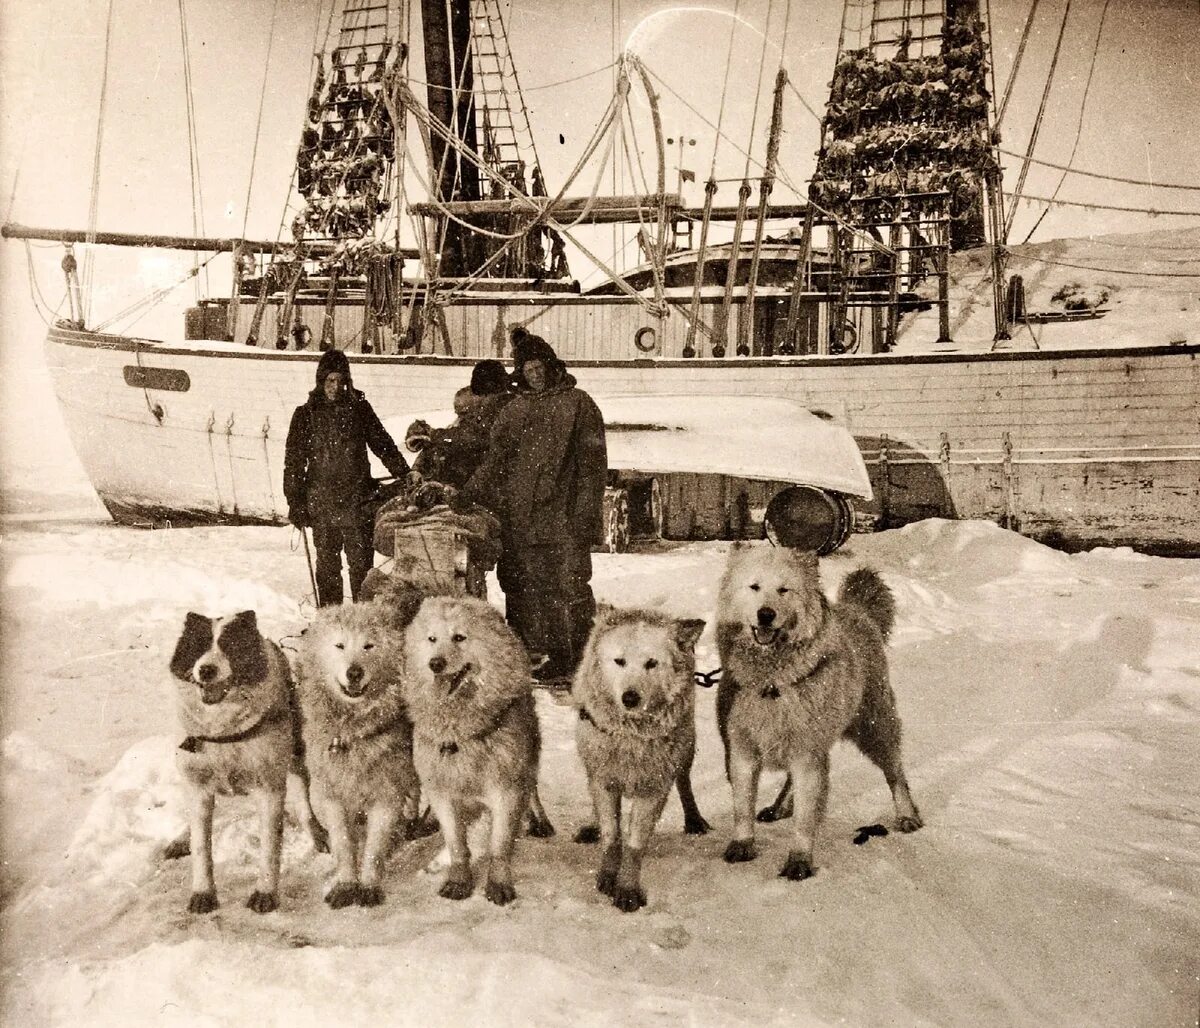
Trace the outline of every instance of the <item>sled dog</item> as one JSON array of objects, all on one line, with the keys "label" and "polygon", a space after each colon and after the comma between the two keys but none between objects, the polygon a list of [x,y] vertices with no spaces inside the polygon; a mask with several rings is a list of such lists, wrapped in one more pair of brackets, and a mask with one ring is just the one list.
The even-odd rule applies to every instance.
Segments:
[{"label": "sled dog", "polygon": [[718,690],[718,725],[726,750],[726,767],[733,791],[734,835],[723,856],[729,863],[754,859],[754,808],[761,769],[788,770],[794,793],[795,818],[793,846],[779,874],[796,881],[813,875],[813,846],[827,800],[830,750],[840,736],[851,740],[882,770],[892,792],[899,830],[910,833],[923,825],[910,794],[901,761],[901,725],[888,675],[885,642],[894,622],[895,606],[891,592],[874,570],[858,569],[845,578],[837,604],[830,604],[821,589],[816,553],[766,546],[735,546],[729,557],[718,596],[718,646],[724,673]]},{"label": "sled dog", "polygon": [[[690,772],[695,750],[694,647],[705,625],[701,620],[676,621],[656,611],[608,609],[597,615],[573,683],[572,698],[579,711],[576,738],[578,752],[585,769],[599,827],[602,853],[596,885],[621,911],[636,911],[647,902],[640,882],[643,853],[674,783],[678,788],[688,822],[703,822],[691,793]],[[628,836],[622,844],[621,799],[629,800]]]},{"label": "sled dog", "polygon": [[474,890],[466,830],[481,814],[490,817],[485,894],[490,901],[503,906],[515,897],[511,873],[511,859],[520,823],[536,792],[540,740],[526,652],[498,612],[484,601],[470,597],[427,597],[407,630],[405,642],[405,688],[414,728],[414,757],[424,794],[438,820],[449,851],[450,863],[439,895],[451,899],[465,899]]},{"label": "sled dog", "polygon": [[415,818],[420,788],[413,761],[412,726],[405,709],[401,678],[403,628],[413,609],[372,602],[323,607],[300,639],[297,663],[297,688],[314,805],[329,831],[335,864],[334,881],[324,899],[334,909],[351,905],[374,906],[383,901],[382,870],[401,820]]},{"label": "sled dog", "polygon": [[219,906],[213,876],[212,829],[216,796],[255,793],[262,817],[258,883],[246,905],[260,914],[276,909],[287,775],[290,769],[301,779],[300,805],[316,849],[326,848],[325,833],[311,811],[289,665],[277,645],[259,633],[255,611],[244,611],[230,617],[211,618],[189,611],[169,665],[175,682],[178,718],[186,737],[177,754],[178,765],[190,794],[190,827],[188,835],[173,842],[167,851],[168,858],[192,854],[192,883],[188,911],[206,914]]}]

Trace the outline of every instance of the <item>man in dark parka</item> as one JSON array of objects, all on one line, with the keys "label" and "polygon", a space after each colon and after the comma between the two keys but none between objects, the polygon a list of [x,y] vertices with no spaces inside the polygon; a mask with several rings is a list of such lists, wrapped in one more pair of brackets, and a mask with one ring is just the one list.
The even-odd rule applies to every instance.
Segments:
[{"label": "man in dark parka", "polygon": [[343,352],[333,348],[323,354],[317,366],[316,383],[306,402],[295,409],[286,441],[283,488],[289,507],[289,520],[300,529],[311,525],[315,550],[318,603],[322,606],[342,603],[343,596],[341,551],[345,549],[352,598],[357,599],[360,586],[374,562],[371,526],[362,506],[372,489],[368,447],[376,454],[393,476],[404,477],[409,466],[362,392],[353,387],[348,360]]},{"label": "man in dark parka", "polygon": [[596,611],[591,586],[591,546],[600,538],[607,463],[604,423],[600,411],[544,340],[519,330],[513,335],[514,377],[519,391],[500,413],[494,425],[487,457],[464,488],[465,497],[495,510],[502,523],[504,548],[497,574],[506,596],[507,619],[532,654],[541,653],[550,658],[534,677],[551,678],[569,674],[577,664]]}]

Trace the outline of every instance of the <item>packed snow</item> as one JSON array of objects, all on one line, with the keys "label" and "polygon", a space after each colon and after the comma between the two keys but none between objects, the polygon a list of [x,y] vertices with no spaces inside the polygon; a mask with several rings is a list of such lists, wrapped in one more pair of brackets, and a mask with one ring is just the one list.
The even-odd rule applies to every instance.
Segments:
[{"label": "packed snow", "polygon": [[[105,522],[47,415],[36,427],[38,445],[4,466],[9,515],[3,527],[4,720],[0,745],[4,806],[2,1021],[22,1025],[241,1024],[834,1025],[1187,1025],[1197,1020],[1200,884],[1200,561],[1146,557],[1123,549],[1064,555],[987,523],[936,521],[860,536],[821,563],[830,590],[853,566],[876,566],[897,594],[900,619],[891,649],[893,679],[905,725],[907,773],[926,828],[853,844],[856,827],[893,820],[883,777],[848,745],[835,750],[829,815],[817,845],[817,877],[797,884],[776,877],[788,845],[788,822],[761,827],[759,860],[731,867],[720,858],[732,825],[711,690],[699,692],[696,795],[715,832],[687,838],[676,799],[670,800],[644,866],[649,907],[623,915],[593,888],[598,853],[570,838],[590,814],[582,769],[573,748],[574,712],[543,691],[537,697],[545,740],[541,791],[558,835],[520,841],[515,866],[518,901],[499,909],[478,895],[458,904],[437,897],[438,878],[422,871],[438,847],[437,837],[401,846],[389,866],[383,907],[332,911],[320,899],[333,867],[294,822],[286,827],[280,911],[260,916],[242,906],[253,886],[257,823],[249,800],[219,803],[215,846],[219,912],[187,915],[188,861],[164,862],[161,851],[184,825],[169,656],[185,613],[255,609],[267,634],[287,644],[313,614],[303,551],[290,528],[125,529]],[[697,660],[702,671],[718,664],[710,621],[727,543],[663,544],[647,552],[595,557],[598,598],[709,619]]]}]

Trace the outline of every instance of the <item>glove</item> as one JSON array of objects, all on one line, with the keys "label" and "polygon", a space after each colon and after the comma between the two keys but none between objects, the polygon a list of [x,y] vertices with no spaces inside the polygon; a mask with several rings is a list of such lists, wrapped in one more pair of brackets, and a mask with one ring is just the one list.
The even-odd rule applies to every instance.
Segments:
[{"label": "glove", "polygon": [[302,506],[289,507],[288,518],[289,522],[296,527],[302,529],[310,526],[310,521],[307,509]]},{"label": "glove", "polygon": [[433,430],[425,420],[417,419],[407,429],[405,437],[405,446],[412,452],[417,452],[428,443]]}]

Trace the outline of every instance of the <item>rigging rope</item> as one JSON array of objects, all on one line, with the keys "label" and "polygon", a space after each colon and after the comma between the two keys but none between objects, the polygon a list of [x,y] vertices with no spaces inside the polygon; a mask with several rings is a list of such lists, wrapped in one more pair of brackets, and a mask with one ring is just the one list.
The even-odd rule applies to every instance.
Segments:
[{"label": "rigging rope", "polygon": [[[1190,191],[1200,191],[1200,184],[1165,183],[1086,171],[1065,165],[1043,160],[1031,158],[1031,163],[1067,172],[1074,175],[1127,184],[1151,187],[1156,189],[1161,188]],[[999,153],[1014,157],[1022,157],[1022,155],[997,147]]]},{"label": "rigging rope", "polygon": [[1018,253],[1010,250],[1010,255],[1019,260],[1027,260],[1039,263],[1076,269],[1094,271],[1103,273],[1136,277],[1200,279],[1200,273],[1139,271],[1133,269],[1100,267],[1056,260],[1027,254]]},{"label": "rigging rope", "polygon": [[[1031,158],[1035,149],[1055,74],[1071,6],[1072,0],[1067,0],[1050,66],[1028,145],[1025,159],[1020,171],[1014,193],[1019,194],[1023,191],[1029,168]],[[1008,211],[1004,227],[1004,240],[1006,241],[1011,230],[1016,211],[1015,206]]]},{"label": "rigging rope", "polygon": [[[190,183],[191,191],[193,234],[199,236],[204,234],[203,204],[194,96],[192,85],[192,79],[185,0],[178,0],[180,22],[181,42],[188,138]],[[193,266],[198,267],[198,254],[193,253]],[[199,299],[199,284],[197,280],[196,287],[196,298]]]},{"label": "rigging rope", "polygon": [[721,127],[723,123],[733,45],[735,31],[738,23],[738,12],[741,0],[735,0],[731,23],[729,40],[717,122],[715,129],[716,133],[710,170],[710,179],[714,177],[719,142],[722,137]]},{"label": "rigging rope", "polygon": [[765,59],[768,40],[771,15],[773,7],[773,0],[768,0],[768,7],[764,26],[762,46],[760,50],[760,57],[757,80],[747,147],[746,159],[743,172],[743,179],[748,178],[750,166],[750,151],[753,147],[754,134],[757,122],[757,116],[762,90],[762,76],[765,65]]},{"label": "rigging rope", "polygon": [[1010,199],[1023,199],[1031,201],[1084,208],[1149,214],[1154,216],[1161,215],[1193,217],[1200,217],[1200,209],[1193,210],[1152,208],[1116,205],[1094,202],[1074,201],[1050,198],[1020,193],[1011,193],[1007,194]]},{"label": "rigging rope", "polygon": [[251,159],[251,164],[244,208],[242,231],[243,238],[246,235],[253,183],[255,175],[257,154],[262,125],[262,120],[268,79],[269,65],[273,44],[278,6],[278,0],[273,0],[262,82]]},{"label": "rigging rope", "polygon": [[[1089,93],[1098,56],[1103,27],[1110,1],[1105,0],[1099,22],[1088,74],[1080,105],[1079,114],[1072,150],[1067,160],[1067,165],[1054,189],[1051,200],[1056,200],[1067,177],[1079,146]],[[1028,243],[1030,239],[1051,209],[1048,205],[1026,235],[1024,242]]]},{"label": "rigging rope", "polygon": [[[104,54],[93,167],[86,243],[94,243],[97,224],[101,159],[107,96],[113,17],[113,0],[109,0],[106,21]],[[87,308],[79,314],[85,323],[90,319],[91,286],[94,257],[90,245],[84,255],[83,288],[83,302]]]},{"label": "rigging rope", "polygon": [[1030,10],[1025,23],[1020,41],[1003,95],[995,115],[994,127],[998,129],[1002,123],[1011,95],[1023,57],[1030,32],[1040,0],[1033,0]]}]

